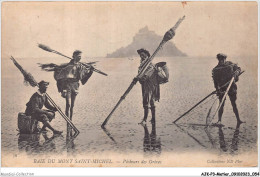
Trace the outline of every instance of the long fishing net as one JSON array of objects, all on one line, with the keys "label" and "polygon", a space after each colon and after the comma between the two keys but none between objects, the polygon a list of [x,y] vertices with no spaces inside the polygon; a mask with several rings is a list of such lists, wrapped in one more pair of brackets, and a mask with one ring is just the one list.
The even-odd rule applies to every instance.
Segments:
[{"label": "long fishing net", "polygon": [[192,110],[181,118],[177,123],[179,124],[183,124],[198,125],[205,126],[210,124],[213,120],[213,118],[217,116],[217,115],[214,116],[215,113],[216,115],[216,111],[219,104],[218,97],[215,95],[217,94],[214,94],[208,98]]}]

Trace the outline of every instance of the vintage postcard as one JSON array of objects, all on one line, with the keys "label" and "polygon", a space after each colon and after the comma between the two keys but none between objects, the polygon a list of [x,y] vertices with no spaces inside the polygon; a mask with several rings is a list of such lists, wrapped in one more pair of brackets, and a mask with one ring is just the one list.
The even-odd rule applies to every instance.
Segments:
[{"label": "vintage postcard", "polygon": [[258,3],[242,1],[236,2],[183,2],[65,2],[2,2],[1,30],[2,34],[1,75],[1,167],[254,167],[258,166]]}]

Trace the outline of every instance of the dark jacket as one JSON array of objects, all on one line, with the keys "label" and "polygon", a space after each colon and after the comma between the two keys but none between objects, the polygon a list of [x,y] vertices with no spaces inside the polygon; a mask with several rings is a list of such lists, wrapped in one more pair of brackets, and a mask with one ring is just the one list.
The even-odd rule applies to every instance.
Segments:
[{"label": "dark jacket", "polygon": [[[213,68],[212,72],[212,76],[216,90],[224,91],[227,89],[228,85],[227,83],[231,80],[234,75],[235,77],[235,81],[238,81],[238,75],[235,74],[235,72],[239,73],[241,72],[241,68],[236,64],[233,63],[229,61],[226,61],[223,65],[219,65],[219,64],[215,67]],[[233,82],[231,87],[231,91],[236,91],[237,87],[235,83],[236,82]]]},{"label": "dark jacket", "polygon": [[[142,92],[143,96],[149,94],[153,95],[155,100],[155,101],[159,101],[160,97],[160,86],[159,86],[157,70],[150,64],[147,69],[145,74],[144,74],[140,80],[139,80],[142,87]],[[142,66],[138,67],[141,68],[141,67]]]},{"label": "dark jacket", "polygon": [[35,93],[31,96],[31,97],[29,101],[26,105],[27,107],[25,113],[26,115],[30,115],[37,114],[45,113],[44,109],[43,111],[42,109],[44,105],[47,109],[54,111],[56,111],[56,108],[51,105],[47,99],[45,95],[41,95],[37,92]]},{"label": "dark jacket", "polygon": [[79,63],[74,64],[74,60],[71,60],[69,63],[62,65],[56,68],[54,72],[54,77],[56,81],[57,79],[57,87],[59,92],[62,92],[62,90],[66,90],[66,87],[68,83],[75,82],[79,83],[80,80],[83,86],[88,80],[91,76],[93,72],[90,68],[86,68],[85,66],[78,62]]}]

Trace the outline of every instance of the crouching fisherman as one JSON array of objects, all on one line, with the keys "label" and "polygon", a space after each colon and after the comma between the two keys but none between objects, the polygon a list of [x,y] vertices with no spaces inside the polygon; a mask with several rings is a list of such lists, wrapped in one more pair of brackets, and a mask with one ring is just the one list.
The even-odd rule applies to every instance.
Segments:
[{"label": "crouching fisherman", "polygon": [[[43,123],[43,126],[41,131],[46,131],[46,127],[53,131],[54,134],[60,134],[63,132],[61,131],[56,130],[50,125],[49,121],[50,123],[55,117],[55,113],[57,110],[56,108],[51,105],[47,99],[45,94],[47,90],[49,83],[49,82],[42,81],[38,83],[39,87],[39,90],[31,96],[30,100],[29,101],[26,105],[27,107],[25,113],[28,116],[30,116],[35,119]],[[44,105],[47,109],[48,110],[42,109]]]},{"label": "crouching fisherman", "polygon": [[[159,102],[160,96],[160,89],[159,84],[165,83],[168,82],[168,77],[169,77],[165,62],[161,62],[154,65],[150,63],[146,70],[145,74],[140,78],[135,78],[135,80],[139,80],[140,83],[142,88],[143,105],[144,111],[144,115],[143,120],[139,123],[141,124],[146,123],[148,115],[149,104],[150,105],[152,116],[151,122],[154,123],[155,121],[155,101]],[[139,74],[144,65],[146,61],[150,56],[150,54],[148,50],[142,48],[142,49],[137,50],[137,52],[141,58],[140,65],[138,69]],[[166,68],[165,72],[166,76],[163,76],[162,73],[163,73],[161,69],[163,69]]]}]

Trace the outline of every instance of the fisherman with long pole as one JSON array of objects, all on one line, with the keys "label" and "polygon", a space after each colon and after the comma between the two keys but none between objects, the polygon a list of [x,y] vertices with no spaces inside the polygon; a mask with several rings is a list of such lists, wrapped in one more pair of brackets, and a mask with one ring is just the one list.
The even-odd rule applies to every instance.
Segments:
[{"label": "fisherman with long pole", "polygon": [[[197,103],[193,106],[187,111],[180,116],[175,120],[172,122],[175,123],[178,121],[186,115],[193,110],[203,102],[213,95],[214,95],[218,92],[215,90],[213,91],[205,97],[202,99]],[[227,82],[223,85],[219,87],[219,89],[226,88],[228,88],[230,83],[234,82],[233,81],[233,77],[231,80]],[[246,71],[242,71],[237,75],[239,76],[245,72]],[[211,118],[213,119],[212,116]]]},{"label": "fisherman with long pole", "polygon": [[75,50],[71,58],[55,50],[54,50],[47,46],[39,43],[38,47],[46,51],[54,53],[64,57],[67,58],[71,59],[69,63],[58,65],[52,63],[50,64],[40,64],[40,66],[43,70],[48,71],[54,71],[54,77],[57,82],[58,92],[61,92],[61,96],[66,99],[66,106],[65,110],[66,116],[70,118],[70,120],[72,120],[73,114],[73,110],[77,94],[78,94],[79,86],[79,81],[81,81],[81,84],[84,85],[92,75],[93,71],[103,75],[107,76],[107,74],[100,71],[95,68],[90,64],[88,63],[80,62],[82,53],[80,50]]},{"label": "fisherman with long pole", "polygon": [[[146,123],[148,115],[149,105],[151,110],[152,116],[151,122],[155,124],[155,101],[159,101],[160,97],[160,88],[158,76],[158,71],[157,66],[159,63],[155,65],[151,64],[153,63],[151,62],[148,67],[147,70],[143,76],[139,78],[137,77],[133,80],[137,81],[138,79],[140,83],[142,88],[143,107],[144,109],[144,116],[140,124]],[[140,72],[145,61],[150,57],[150,52],[145,49],[141,49],[137,50],[137,52],[140,56],[141,59],[139,68],[138,72]],[[168,81],[168,77],[164,77],[165,80]],[[174,36],[174,33],[171,35]]]},{"label": "fisherman with long pole", "polygon": [[[37,120],[43,123],[43,128],[42,126],[41,132],[46,131],[46,128],[48,128],[53,131],[54,134],[60,134],[63,132],[61,131],[55,130],[50,124],[50,123],[55,117],[55,113],[53,113],[57,111],[57,108],[56,108],[50,104],[46,96],[46,93],[49,83],[50,82],[42,81],[38,83],[39,86],[39,90],[32,95],[29,101],[26,105],[27,106],[25,112],[26,115],[28,116],[32,116],[32,118]],[[48,109],[42,109],[43,107],[44,106]]]},{"label": "fisherman with long pole", "polygon": [[184,20],[185,16],[183,16],[183,17],[179,19],[175,25],[168,31],[165,34],[162,41],[161,41],[159,45],[153,54],[143,62],[142,68],[139,70],[138,74],[131,83],[130,85],[117,103],[110,113],[101,126],[101,127],[105,127],[105,126],[109,120],[113,113],[131,90],[134,86],[136,83],[138,79],[142,78],[142,77],[145,73],[151,62],[160,49],[161,49],[166,42],[172,39],[175,34],[175,31],[183,20]]},{"label": "fisherman with long pole", "polygon": [[76,97],[78,93],[79,86],[79,82],[80,80],[83,86],[88,80],[91,76],[93,72],[92,70],[88,70],[81,64],[79,62],[81,59],[81,55],[82,51],[76,50],[73,54],[73,60],[72,60],[64,67],[60,69],[56,69],[54,73],[55,78],[57,82],[58,91],[61,92],[62,97],[65,98],[66,102],[66,108],[65,112],[68,117],[72,120],[73,112],[74,105]]},{"label": "fisherman with long pole", "polygon": [[[11,56],[11,58],[10,58],[18,69],[20,70],[24,77],[24,82],[28,84],[28,82],[30,86],[35,87],[35,86],[40,87],[40,83],[39,85],[37,82],[31,74],[25,71],[19,63]],[[60,114],[74,130],[75,132],[74,137],[76,137],[79,133],[78,129],[75,126],[70,120],[61,110],[54,101],[47,93],[45,90],[45,95],[48,100],[49,102],[50,100],[51,105],[55,107],[55,111],[56,109]]]},{"label": "fisherman with long pole", "polygon": [[[216,124],[221,125],[222,116],[223,114],[226,95],[228,95],[230,99],[232,107],[233,107],[233,111],[235,114],[237,121],[237,123],[243,123],[243,121],[241,121],[236,103],[237,95],[237,86],[235,82],[237,82],[239,78],[238,77],[241,72],[241,68],[236,65],[238,64],[235,64],[229,61],[226,61],[227,55],[221,53],[217,54],[218,64],[218,65],[212,69],[212,76],[216,90],[218,98],[220,103],[218,111],[218,120]],[[231,78],[231,81],[229,85],[225,87],[220,88],[223,84],[230,80]]]},{"label": "fisherman with long pole", "polygon": [[[151,61],[148,67],[145,75],[141,78],[136,77],[135,80],[139,80],[140,83],[142,87],[143,106],[144,110],[144,115],[143,120],[139,123],[146,123],[146,122],[148,115],[148,110],[149,104],[150,104],[152,116],[151,122],[155,122],[155,106],[154,102],[159,100],[160,93],[159,86],[158,81],[157,83],[157,78],[155,74],[154,66]],[[137,50],[137,52],[139,55],[141,59],[140,64],[138,71],[139,73],[142,68],[142,66],[146,60],[150,57],[150,55],[149,51],[146,50],[142,48],[142,49]]]}]

